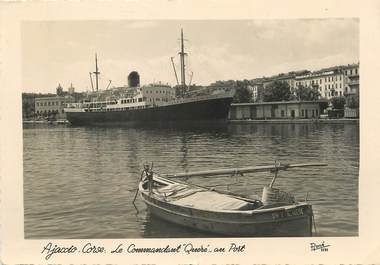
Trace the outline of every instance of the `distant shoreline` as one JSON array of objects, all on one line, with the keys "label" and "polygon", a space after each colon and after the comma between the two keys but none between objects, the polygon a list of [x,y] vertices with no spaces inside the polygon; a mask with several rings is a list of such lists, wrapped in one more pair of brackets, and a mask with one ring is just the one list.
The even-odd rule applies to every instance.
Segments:
[{"label": "distant shoreline", "polygon": [[317,123],[338,124],[359,124],[359,119],[348,119],[343,118],[339,119],[277,119],[257,120],[248,119],[240,120],[228,120],[229,123],[259,123],[257,124],[266,123],[281,123],[285,124],[308,123]]},{"label": "distant shoreline", "polygon": [[[332,124],[359,124],[359,119],[348,119],[343,118],[339,119],[278,119],[256,120],[247,119],[241,120],[227,120],[228,123],[255,123],[257,124],[270,123],[295,124],[317,123]],[[43,121],[27,120],[23,120],[23,123],[28,124],[68,124],[70,123],[66,120],[54,121]]]},{"label": "distant shoreline", "polygon": [[70,122],[67,120],[57,120],[53,121],[41,120],[23,120],[22,122],[26,124],[67,124]]}]

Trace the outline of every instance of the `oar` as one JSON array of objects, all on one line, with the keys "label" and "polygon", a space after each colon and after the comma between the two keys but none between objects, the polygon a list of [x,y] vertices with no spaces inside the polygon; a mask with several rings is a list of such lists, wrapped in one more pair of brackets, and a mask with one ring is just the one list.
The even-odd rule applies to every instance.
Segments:
[{"label": "oar", "polygon": [[[135,204],[135,201],[137,197],[139,190],[139,189],[137,186],[133,201],[132,203],[133,203],[137,211],[137,208]],[[147,170],[149,170],[149,165],[146,166],[148,167],[144,166],[144,170],[142,172],[140,177],[140,181],[139,181],[140,183],[143,177],[144,172]],[[150,171],[154,170],[153,169],[153,161],[150,168]]]},{"label": "oar", "polygon": [[327,166],[327,163],[314,163],[292,164],[283,164],[279,164],[262,166],[249,167],[235,168],[223,169],[211,170],[191,172],[187,172],[171,174],[166,175],[167,178],[179,178],[186,177],[184,178],[198,176],[200,177],[205,176],[211,176],[231,174],[256,173],[254,172],[268,172],[273,171],[286,170],[290,168],[307,167]]},{"label": "oar", "polygon": [[[135,204],[135,201],[137,197],[139,190],[139,189],[137,186],[133,201],[132,202],[136,209],[137,211],[137,208]],[[144,170],[143,170],[140,177],[140,181],[139,182],[141,181],[144,173]]]}]

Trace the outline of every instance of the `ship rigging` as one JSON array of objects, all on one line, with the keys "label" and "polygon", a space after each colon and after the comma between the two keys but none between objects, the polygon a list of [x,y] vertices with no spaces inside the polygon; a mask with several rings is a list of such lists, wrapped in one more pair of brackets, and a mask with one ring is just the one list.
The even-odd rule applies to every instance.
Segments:
[{"label": "ship rigging", "polygon": [[[176,78],[177,84],[181,90],[181,97],[177,97],[175,88],[168,85],[160,84],[140,86],[140,76],[137,71],[132,71],[128,76],[128,90],[124,87],[108,89],[111,83],[110,79],[106,90],[99,91],[99,71],[97,54],[95,54],[95,71],[90,73],[91,86],[96,95],[90,102],[75,103],[69,104],[65,110],[67,118],[72,124],[96,124],[126,122],[145,122],[152,121],[157,122],[203,120],[208,121],[225,121],[235,92],[233,88],[207,88],[189,92],[186,84],[185,69],[185,56],[187,56],[184,47],[183,31],[181,28],[181,49],[179,53],[180,57],[181,71],[181,81],[180,85],[172,57],[171,59]],[[92,79],[92,74],[95,75],[95,92]],[[191,74],[189,86],[191,83],[193,74]]]}]

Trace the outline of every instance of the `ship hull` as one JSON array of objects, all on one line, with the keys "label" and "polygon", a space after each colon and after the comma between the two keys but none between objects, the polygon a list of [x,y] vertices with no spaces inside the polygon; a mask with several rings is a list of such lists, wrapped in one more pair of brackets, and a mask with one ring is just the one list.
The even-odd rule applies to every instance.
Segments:
[{"label": "ship hull", "polygon": [[227,98],[221,98],[177,104],[140,109],[113,111],[79,112],[66,111],[66,116],[69,122],[74,125],[93,125],[113,123],[126,123],[131,122],[135,123],[158,122],[180,122],[203,121],[226,121],[232,100],[231,96]]}]

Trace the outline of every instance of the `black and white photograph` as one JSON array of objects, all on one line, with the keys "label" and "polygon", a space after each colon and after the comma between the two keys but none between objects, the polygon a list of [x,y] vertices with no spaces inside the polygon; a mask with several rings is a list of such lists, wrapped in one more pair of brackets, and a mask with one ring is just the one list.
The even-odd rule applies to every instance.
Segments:
[{"label": "black and white photograph", "polygon": [[358,236],[359,111],[360,77],[359,42],[359,19],[283,19],[279,20],[165,21],[154,20],[132,21],[49,21],[27,22],[22,23],[24,182],[25,238],[35,239],[52,238],[118,238],[261,237]]},{"label": "black and white photograph", "polygon": [[180,0],[85,1],[19,2],[0,4],[0,76],[2,84],[0,110],[1,133],[0,142],[0,198],[2,210],[0,230],[0,264],[21,264],[243,265],[248,264],[376,264],[380,262],[377,196],[379,188],[379,118],[377,79],[380,38],[380,4],[370,0],[361,2],[333,0],[309,1],[290,0],[263,2],[252,0]]}]

